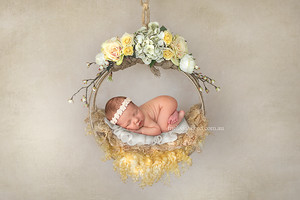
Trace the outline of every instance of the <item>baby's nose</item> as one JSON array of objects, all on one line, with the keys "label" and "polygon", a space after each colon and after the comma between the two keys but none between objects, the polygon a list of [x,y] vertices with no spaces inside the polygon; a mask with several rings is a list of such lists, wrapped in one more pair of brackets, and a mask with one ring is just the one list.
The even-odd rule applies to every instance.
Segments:
[{"label": "baby's nose", "polygon": [[137,118],[134,119],[135,124],[137,124],[139,121],[139,119]]}]

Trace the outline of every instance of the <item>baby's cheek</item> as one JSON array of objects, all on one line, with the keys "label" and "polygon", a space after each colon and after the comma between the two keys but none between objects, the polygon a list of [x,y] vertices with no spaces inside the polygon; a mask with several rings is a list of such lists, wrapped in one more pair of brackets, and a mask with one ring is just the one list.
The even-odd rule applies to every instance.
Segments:
[{"label": "baby's cheek", "polygon": [[142,121],[144,117],[141,113],[139,116],[140,121],[141,119]]}]

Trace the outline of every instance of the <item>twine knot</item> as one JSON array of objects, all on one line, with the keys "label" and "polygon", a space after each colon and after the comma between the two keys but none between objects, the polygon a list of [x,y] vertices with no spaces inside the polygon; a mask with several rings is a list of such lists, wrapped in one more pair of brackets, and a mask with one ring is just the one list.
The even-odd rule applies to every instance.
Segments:
[{"label": "twine knot", "polygon": [[143,26],[145,26],[147,28],[150,21],[150,11],[149,0],[145,0],[145,3],[143,0],[139,1],[141,2],[141,6],[143,7],[142,16],[142,22]]}]

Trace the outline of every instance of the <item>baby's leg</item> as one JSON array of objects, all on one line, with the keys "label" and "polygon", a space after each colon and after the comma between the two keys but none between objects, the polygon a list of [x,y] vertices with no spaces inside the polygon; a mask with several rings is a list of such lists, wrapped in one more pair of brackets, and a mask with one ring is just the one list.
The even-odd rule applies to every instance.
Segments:
[{"label": "baby's leg", "polygon": [[160,127],[162,132],[167,132],[173,129],[180,123],[184,116],[184,111],[180,111],[178,114],[178,121],[173,124],[168,124],[169,119],[172,114],[177,110],[177,102],[174,98],[170,97],[167,100],[166,98],[166,103],[162,104],[163,105],[160,111],[158,118],[157,123]]},{"label": "baby's leg", "polygon": [[160,127],[162,132],[167,132],[168,130],[168,122],[171,115],[176,111],[177,107],[177,103],[176,99],[168,96],[161,99],[161,106],[157,121],[157,123]]}]

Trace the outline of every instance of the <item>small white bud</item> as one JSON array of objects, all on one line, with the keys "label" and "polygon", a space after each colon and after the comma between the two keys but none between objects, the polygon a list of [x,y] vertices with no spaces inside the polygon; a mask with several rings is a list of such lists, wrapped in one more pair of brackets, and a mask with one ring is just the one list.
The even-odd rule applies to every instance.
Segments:
[{"label": "small white bud", "polygon": [[73,99],[69,99],[68,102],[69,103],[73,103],[74,102]]},{"label": "small white bud", "polygon": [[82,96],[84,97],[80,100],[83,102],[86,102],[87,100],[85,96]]}]

